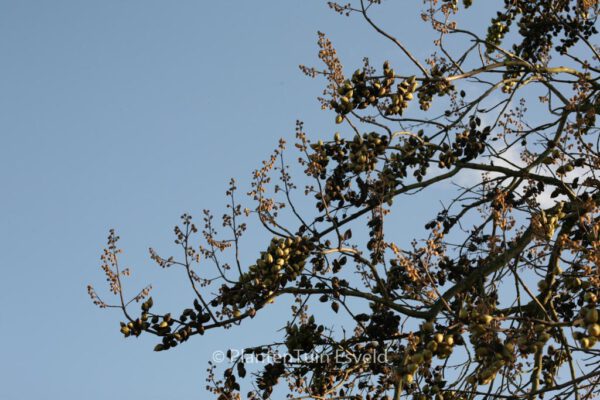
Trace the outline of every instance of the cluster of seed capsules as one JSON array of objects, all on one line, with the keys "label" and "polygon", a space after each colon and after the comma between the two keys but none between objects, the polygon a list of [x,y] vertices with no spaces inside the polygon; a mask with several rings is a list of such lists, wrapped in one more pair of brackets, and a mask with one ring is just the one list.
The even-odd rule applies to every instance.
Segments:
[{"label": "cluster of seed capsules", "polygon": [[231,288],[226,286],[222,287],[221,301],[225,305],[230,305],[239,310],[249,305],[261,305],[279,288],[285,286],[288,282],[293,281],[301,274],[312,248],[312,244],[307,238],[300,236],[292,238],[273,238],[267,250],[263,252],[255,264],[250,266],[247,273],[242,274],[238,283]]},{"label": "cluster of seed capsules", "polygon": [[555,382],[555,377],[558,376],[561,367],[569,358],[566,351],[562,349],[556,350],[553,345],[548,346],[547,354],[543,355],[542,358],[543,373],[542,377],[543,381],[546,386],[553,386]]},{"label": "cluster of seed capsules", "polygon": [[257,379],[256,381],[258,389],[262,390],[263,392],[262,398],[266,399],[270,398],[273,388],[278,382],[280,378],[285,372],[285,363],[270,363],[265,366],[263,371]]},{"label": "cluster of seed capsules", "polygon": [[294,355],[304,353],[310,352],[320,338],[324,330],[324,325],[317,325],[315,322],[314,316],[310,316],[308,322],[299,326],[295,324],[286,327],[287,338],[286,339],[286,345],[290,354]]},{"label": "cluster of seed capsules", "polygon": [[481,130],[479,128],[481,122],[479,118],[472,118],[469,124],[469,128],[461,132],[457,133],[455,142],[451,146],[446,143],[441,144],[442,152],[439,158],[438,167],[450,169],[458,161],[469,161],[474,159],[485,152],[485,145],[488,137],[491,131],[490,127],[486,127]]},{"label": "cluster of seed capsules", "polygon": [[[160,351],[167,350],[178,345],[180,343],[187,340],[193,331],[192,326],[187,324],[181,326],[181,324],[173,319],[169,313],[161,317],[157,316],[153,317],[153,324],[152,328],[156,331],[157,335],[162,337],[162,343],[157,344],[154,349],[156,351]],[[177,323],[180,327],[177,329],[172,326]],[[200,332],[204,328],[198,328]]]},{"label": "cluster of seed capsules", "polygon": [[348,142],[348,146],[349,152],[348,156],[349,164],[349,169],[355,173],[359,173],[374,170],[379,157],[384,154],[389,143],[389,139],[387,136],[381,135],[375,132],[361,135],[363,136],[356,135],[352,141]]},{"label": "cluster of seed capsules", "polygon": [[[141,306],[142,312],[140,318],[128,323],[121,322],[121,332],[125,337],[134,336],[138,336],[144,331],[152,332],[161,337],[163,342],[155,346],[154,350],[157,351],[167,350],[188,339],[194,333],[204,333],[203,324],[207,323],[210,319],[210,315],[204,312],[198,300],[194,300],[194,309],[185,309],[177,320],[173,318],[170,313],[161,316],[157,315],[150,315],[150,310],[153,305],[153,301],[150,297],[147,301],[143,302]],[[176,323],[177,328],[173,328]]]},{"label": "cluster of seed capsules", "polygon": [[555,50],[564,55],[567,50],[581,40],[587,40],[592,35],[597,33],[595,13],[589,12],[590,8],[594,8],[593,2],[577,1],[578,5],[573,1],[556,2],[550,1],[504,0],[508,4],[512,3],[511,16],[518,15],[522,16],[518,22],[519,33],[523,38],[522,42],[513,46],[515,53],[532,62],[536,63],[544,60],[556,39],[562,33],[559,45],[555,46]]},{"label": "cluster of seed capsules", "polygon": [[463,342],[460,334],[452,332],[435,332],[434,325],[432,322],[426,322],[421,325],[420,336],[418,336],[418,342],[417,350],[412,354],[404,359],[402,364],[399,369],[400,374],[404,383],[411,384],[414,380],[414,374],[423,366],[429,365],[433,357],[440,359],[446,359],[452,354],[454,346]]},{"label": "cluster of seed capsules", "polygon": [[311,157],[311,161],[321,164],[323,168],[327,166],[328,159],[331,158],[338,162],[344,170],[359,173],[373,170],[378,162],[378,157],[382,156],[388,148],[389,142],[389,137],[375,132],[372,132],[361,135],[356,135],[350,140],[343,139],[338,132],[334,135],[334,141],[325,143],[322,140],[310,146],[315,152]]},{"label": "cluster of seed capsules", "polygon": [[370,106],[378,105],[381,99],[387,100],[382,107],[383,112],[387,115],[401,115],[404,109],[408,108],[408,104],[417,88],[418,84],[414,76],[409,77],[398,84],[394,90],[393,86],[396,80],[394,71],[387,61],[383,64],[383,77],[379,78],[368,76],[364,69],[355,71],[351,79],[344,82],[338,89],[339,98],[331,100],[330,105],[337,113],[336,122],[341,123],[345,115],[356,109],[364,109]]},{"label": "cluster of seed capsules", "polygon": [[586,292],[583,300],[587,302],[587,306],[582,308],[580,312],[580,318],[576,320],[575,325],[584,328],[584,331],[576,331],[573,336],[577,340],[578,340],[582,348],[587,350],[595,346],[600,338],[599,310],[595,308],[598,300],[597,295],[591,292]]},{"label": "cluster of seed capsules", "polygon": [[565,288],[569,290],[570,291],[575,291],[583,289],[588,289],[591,285],[591,284],[589,280],[582,280],[580,277],[572,275],[568,275],[563,278]]},{"label": "cluster of seed capsules", "polygon": [[495,51],[496,47],[500,45],[505,35],[509,30],[513,20],[516,14],[516,10],[512,9],[508,14],[506,13],[498,12],[496,16],[492,19],[491,24],[488,28],[486,38],[486,50],[488,54],[489,54]]},{"label": "cluster of seed capsules", "polygon": [[[120,331],[125,337],[134,336],[138,336],[144,331],[150,328],[150,322],[148,322],[149,318],[148,312],[153,305],[153,301],[152,297],[151,297],[141,304],[142,313],[140,317],[134,321],[131,321],[127,323],[123,322],[120,322]],[[154,316],[152,319],[155,320]],[[155,321],[158,322],[158,319]]]},{"label": "cluster of seed capsules", "polygon": [[516,341],[518,348],[523,354],[528,354],[535,353],[543,348],[551,337],[548,326],[541,324],[533,324],[530,330],[530,334],[524,334],[518,337]]},{"label": "cluster of seed capsules", "polygon": [[493,18],[487,32],[486,41],[486,51],[491,54],[501,43],[503,38],[509,30],[511,23],[521,16],[517,23],[522,42],[513,45],[513,51],[521,57],[534,63],[542,61],[547,55],[557,37],[562,33],[559,45],[555,46],[555,50],[563,54],[581,39],[587,40],[591,35],[597,33],[596,20],[586,7],[583,1],[574,6],[571,1],[555,2],[549,1],[505,0],[506,12],[498,12],[497,16]]},{"label": "cluster of seed capsules", "polygon": [[424,79],[422,88],[418,91],[418,95],[420,107],[423,111],[427,111],[430,108],[432,100],[435,95],[444,96],[454,90],[454,85],[451,84],[449,80],[444,77],[445,68],[435,65],[430,72],[430,77]]},{"label": "cluster of seed capsules", "polygon": [[451,390],[444,390],[440,385],[434,384],[429,385],[425,385],[420,392],[413,395],[413,400],[465,400],[469,397],[463,393],[461,393]]},{"label": "cluster of seed capsules", "polygon": [[481,367],[466,379],[472,385],[478,384],[487,385],[495,378],[500,369],[516,360],[514,343],[510,341],[502,343],[495,333],[494,325],[495,319],[491,315],[474,310],[461,309],[459,312],[459,319],[464,322],[469,324],[470,340],[475,350],[476,359]]}]

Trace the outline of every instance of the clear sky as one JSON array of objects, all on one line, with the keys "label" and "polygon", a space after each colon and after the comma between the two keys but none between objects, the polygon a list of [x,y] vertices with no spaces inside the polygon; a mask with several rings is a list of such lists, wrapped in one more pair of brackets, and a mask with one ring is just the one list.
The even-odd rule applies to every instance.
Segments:
[{"label": "clear sky", "polygon": [[[0,398],[8,400],[47,399],[190,399],[203,397],[206,363],[213,350],[257,342],[267,332],[264,316],[239,329],[211,334],[165,353],[151,352],[155,341],[145,338],[124,340],[118,330],[118,314],[96,309],[87,298],[86,285],[91,282],[101,291],[105,290],[98,260],[109,228],[116,228],[121,236],[126,264],[135,268],[131,284],[138,288],[144,283],[154,283],[157,296],[188,302],[192,296],[180,288],[181,275],[161,271],[147,259],[149,245],[168,253],[171,248],[171,229],[184,211],[199,217],[203,208],[221,210],[228,178],[239,177],[242,191],[247,191],[249,174],[274,147],[279,137],[293,139],[295,119],[303,119],[310,135],[330,138],[335,130],[332,114],[320,111],[317,99],[324,82],[307,79],[297,68],[302,63],[317,65],[316,31],[323,30],[332,38],[350,71],[358,67],[363,55],[372,55],[377,65],[386,58],[403,66],[397,50],[374,35],[359,18],[343,18],[329,11],[325,1],[277,0],[248,1],[60,0],[0,0],[0,320]],[[423,45],[413,49],[421,59],[428,55],[429,40],[416,34],[421,1],[400,2],[388,7],[380,19],[398,35]],[[265,242],[250,238],[248,260],[254,260]],[[412,212],[405,217],[423,220],[431,212]]]}]

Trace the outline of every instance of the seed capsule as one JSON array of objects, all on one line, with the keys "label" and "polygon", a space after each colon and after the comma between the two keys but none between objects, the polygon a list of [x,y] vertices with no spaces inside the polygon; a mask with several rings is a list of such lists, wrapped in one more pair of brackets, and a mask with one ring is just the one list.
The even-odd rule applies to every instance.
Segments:
[{"label": "seed capsule", "polygon": [[590,324],[587,328],[588,333],[592,336],[597,337],[599,337],[600,335],[600,325],[596,323],[592,324]]},{"label": "seed capsule", "polygon": [[598,322],[598,319],[599,317],[597,309],[593,308],[591,309],[587,309],[585,313],[585,321],[589,323],[594,323]]},{"label": "seed capsule", "polygon": [[591,348],[591,342],[589,338],[588,338],[585,337],[580,340],[580,343],[583,349],[587,349]]},{"label": "seed capsule", "polygon": [[432,322],[428,322],[430,321],[423,323],[421,327],[422,330],[427,333],[430,332],[432,332],[434,327]]}]

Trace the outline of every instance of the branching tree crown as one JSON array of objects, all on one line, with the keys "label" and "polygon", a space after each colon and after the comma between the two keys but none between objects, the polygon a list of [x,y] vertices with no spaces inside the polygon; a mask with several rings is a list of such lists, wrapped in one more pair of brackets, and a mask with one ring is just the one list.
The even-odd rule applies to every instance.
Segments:
[{"label": "branching tree crown", "polygon": [[[348,76],[331,42],[320,32],[318,42],[323,68],[300,67],[305,74],[327,80],[321,103],[340,124],[340,133],[312,143],[299,122],[296,128],[297,167],[288,166],[284,140],[253,175],[249,209],[239,204],[234,180],[227,193],[228,211],[219,222],[206,210],[200,232],[188,214],[174,230],[182,256],[165,257],[150,249],[151,258],[162,268],[185,269],[194,301],[184,310],[166,314],[149,296],[150,286],[131,298],[124,296],[121,281],[129,273],[119,268],[118,237],[111,231],[102,266],[117,303],[105,303],[90,285],[89,292],[96,305],[122,310],[121,333],[126,337],[144,334],[157,336],[156,351],[168,350],[208,331],[234,327],[264,311],[279,297],[292,297],[294,305],[281,342],[259,344],[234,358],[222,378],[218,369],[211,370],[208,387],[219,399],[270,398],[276,385],[286,385],[290,398],[355,399],[593,398],[600,390],[600,321],[600,210],[600,137],[595,115],[600,113],[600,48],[594,43],[599,6],[597,0],[506,0],[502,3],[474,0],[478,7],[499,7],[496,15],[482,32],[464,29],[455,22],[458,13],[468,15],[472,0],[424,0],[405,3],[423,8],[424,27],[436,33],[433,55],[420,61],[403,42],[371,19],[372,8],[384,7],[379,0],[355,0],[347,4],[328,3],[333,10],[345,16],[362,18],[410,63],[406,71],[395,70],[391,61],[377,67],[368,62]],[[409,243],[398,243],[386,233],[386,224],[395,224],[393,202],[411,205],[410,195],[450,183],[462,174],[472,178],[458,186],[424,224],[428,234]],[[273,237],[249,259],[240,256],[240,243],[251,217]],[[282,354],[247,377],[254,389],[242,394],[239,381],[246,377],[247,357]],[[330,321],[337,314],[338,327]]]}]

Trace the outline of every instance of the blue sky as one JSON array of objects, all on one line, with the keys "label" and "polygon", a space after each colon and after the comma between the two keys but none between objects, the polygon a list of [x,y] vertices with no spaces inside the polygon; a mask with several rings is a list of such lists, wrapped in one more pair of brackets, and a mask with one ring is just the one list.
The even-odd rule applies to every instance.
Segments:
[{"label": "blue sky", "polygon": [[[1,278],[0,283],[0,380],[3,399],[132,399],[198,398],[204,394],[206,361],[214,350],[253,344],[282,325],[272,318],[260,317],[241,328],[209,335],[166,353],[151,352],[155,340],[144,338],[124,340],[118,332],[118,314],[96,309],[88,299],[85,286],[92,281],[99,290],[104,289],[98,261],[109,228],[116,228],[121,236],[126,265],[134,267],[133,289],[150,282],[167,305],[185,304],[192,298],[181,288],[183,275],[161,271],[147,259],[149,245],[167,253],[172,247],[171,229],[184,211],[199,217],[203,208],[221,210],[228,178],[238,177],[242,191],[247,191],[249,174],[274,147],[279,137],[293,139],[295,119],[303,119],[311,136],[330,138],[336,129],[332,114],[322,112],[316,99],[324,82],[307,79],[297,68],[300,63],[317,65],[316,30],[327,32],[351,71],[359,66],[363,55],[372,55],[375,65],[388,58],[396,65],[405,65],[397,51],[370,31],[362,20],[343,18],[329,11],[325,1],[132,1],[14,1],[0,0],[0,219]],[[420,0],[412,11],[395,3],[379,16],[398,35],[421,45],[413,50],[422,59],[428,55],[429,40],[417,33]],[[265,244],[262,236],[248,239],[246,260],[253,260]],[[405,221],[420,221],[432,214],[424,210],[407,213]]]}]

